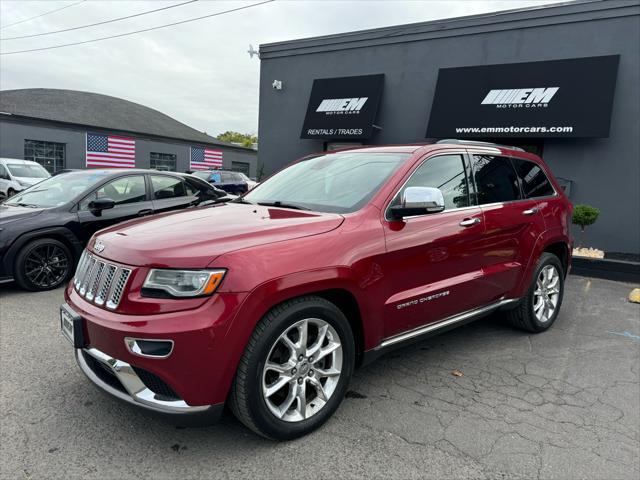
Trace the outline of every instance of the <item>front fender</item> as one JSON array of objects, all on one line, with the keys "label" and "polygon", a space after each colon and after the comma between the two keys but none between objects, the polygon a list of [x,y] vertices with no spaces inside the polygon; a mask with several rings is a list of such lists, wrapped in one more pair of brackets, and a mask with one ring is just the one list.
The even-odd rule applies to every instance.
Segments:
[{"label": "front fender", "polygon": [[[328,291],[343,290],[349,293],[355,298],[360,310],[360,316],[367,319],[367,329],[363,328],[365,349],[370,345],[379,343],[379,336],[382,332],[382,324],[373,320],[371,308],[364,300],[364,296],[354,276],[352,269],[345,267],[332,267],[324,269],[301,271],[267,281],[259,285],[250,292],[246,296],[233,320],[229,322],[222,340],[225,346],[225,350],[231,353],[226,358],[226,364],[219,370],[225,373],[221,380],[224,391],[228,392],[234,377],[239,362],[251,335],[257,324],[269,310],[287,300],[305,295],[320,294]],[[370,328],[377,323],[379,328]]]}]

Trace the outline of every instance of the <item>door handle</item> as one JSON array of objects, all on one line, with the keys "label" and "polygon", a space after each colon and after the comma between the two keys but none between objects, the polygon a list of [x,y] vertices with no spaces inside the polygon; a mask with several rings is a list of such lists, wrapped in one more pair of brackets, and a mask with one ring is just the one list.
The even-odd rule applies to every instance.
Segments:
[{"label": "door handle", "polygon": [[528,215],[527,216],[533,215],[539,212],[539,209],[537,208],[533,208],[525,210],[521,213],[524,215]]},{"label": "door handle", "polygon": [[477,217],[473,218],[471,218],[462,220],[459,224],[460,226],[467,227],[475,225],[480,223],[481,219]]},{"label": "door handle", "polygon": [[151,209],[143,209],[138,212],[138,216],[142,217],[143,216],[149,215],[153,213],[153,210]]}]

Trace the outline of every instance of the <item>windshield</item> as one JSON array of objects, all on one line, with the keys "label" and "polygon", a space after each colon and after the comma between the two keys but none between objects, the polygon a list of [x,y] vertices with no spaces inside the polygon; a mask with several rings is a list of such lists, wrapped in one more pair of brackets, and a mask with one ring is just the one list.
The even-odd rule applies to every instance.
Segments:
[{"label": "windshield", "polygon": [[41,165],[27,164],[10,164],[6,164],[6,165],[11,174],[15,177],[38,178],[47,178],[51,175]]},{"label": "windshield", "polygon": [[93,186],[103,177],[110,173],[102,171],[89,174],[86,172],[71,172],[50,178],[39,183],[10,198],[4,202],[7,205],[18,205],[34,207],[53,207],[62,205],[72,200]]},{"label": "windshield", "polygon": [[255,203],[281,204],[318,211],[334,213],[349,213],[360,209],[377,191],[403,161],[409,158],[410,154],[394,153],[345,152],[316,157],[296,163],[274,175],[243,197],[244,200]]},{"label": "windshield", "polygon": [[206,181],[208,181],[209,178],[211,174],[209,171],[197,171],[192,173],[195,176]]}]

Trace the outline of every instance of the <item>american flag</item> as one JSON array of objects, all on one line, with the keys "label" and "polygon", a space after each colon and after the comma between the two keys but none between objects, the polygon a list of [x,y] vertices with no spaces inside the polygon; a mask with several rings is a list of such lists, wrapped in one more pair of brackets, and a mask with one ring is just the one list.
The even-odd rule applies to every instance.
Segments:
[{"label": "american flag", "polygon": [[221,168],[223,164],[223,152],[206,148],[191,147],[190,165],[190,170],[207,170],[213,168]]},{"label": "american flag", "polygon": [[86,167],[108,167],[131,168],[135,168],[135,139],[121,136],[86,133]]}]

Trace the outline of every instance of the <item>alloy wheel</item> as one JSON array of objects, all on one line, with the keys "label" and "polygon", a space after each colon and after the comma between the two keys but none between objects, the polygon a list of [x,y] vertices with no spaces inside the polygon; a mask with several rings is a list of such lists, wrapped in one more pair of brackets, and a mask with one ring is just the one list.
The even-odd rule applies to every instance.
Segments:
[{"label": "alloy wheel", "polygon": [[339,382],[343,364],[343,354],[340,339],[335,329],[326,321],[316,318],[309,318],[297,322],[286,329],[278,338],[270,349],[262,374],[262,392],[264,401],[271,412],[278,419],[289,422],[298,422],[309,418],[318,413],[327,403],[334,393]]},{"label": "alloy wheel", "polygon": [[558,305],[560,293],[560,275],[557,269],[554,265],[546,265],[540,272],[537,279],[535,289],[533,293],[533,309],[537,320],[542,323],[546,323],[553,317]]},{"label": "alloy wheel", "polygon": [[63,249],[56,245],[50,244],[43,244],[30,251],[25,259],[24,268],[25,275],[30,282],[35,286],[41,288],[49,288],[57,285],[63,281],[67,276],[70,268],[70,261]]}]

